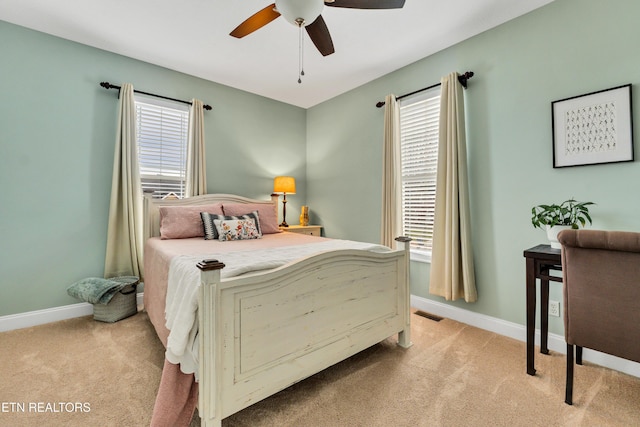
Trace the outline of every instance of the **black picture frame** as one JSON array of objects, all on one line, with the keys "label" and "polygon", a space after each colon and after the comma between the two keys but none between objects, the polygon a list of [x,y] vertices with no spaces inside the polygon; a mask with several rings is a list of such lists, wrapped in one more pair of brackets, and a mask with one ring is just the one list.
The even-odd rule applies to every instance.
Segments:
[{"label": "black picture frame", "polygon": [[632,99],[632,84],[619,86],[552,102],[553,167],[557,168],[634,161]]}]

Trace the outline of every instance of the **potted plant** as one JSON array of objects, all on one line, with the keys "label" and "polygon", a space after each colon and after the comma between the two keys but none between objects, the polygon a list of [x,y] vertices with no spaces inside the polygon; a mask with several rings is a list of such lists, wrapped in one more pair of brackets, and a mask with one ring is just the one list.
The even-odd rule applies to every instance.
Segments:
[{"label": "potted plant", "polygon": [[546,228],[547,232],[547,236],[553,248],[560,248],[561,246],[557,240],[557,235],[561,230],[570,228],[577,229],[581,226],[584,227],[587,223],[592,224],[592,220],[590,215],[588,206],[593,205],[593,202],[579,202],[572,198],[559,204],[552,204],[548,205],[544,204],[539,205],[532,208],[532,223],[535,228]]}]

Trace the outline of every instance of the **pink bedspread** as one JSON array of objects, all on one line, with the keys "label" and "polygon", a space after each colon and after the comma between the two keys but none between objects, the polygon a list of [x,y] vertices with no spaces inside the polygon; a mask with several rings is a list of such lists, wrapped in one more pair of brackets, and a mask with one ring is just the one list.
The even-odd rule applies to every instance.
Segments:
[{"label": "pink bedspread", "polygon": [[[262,239],[223,242],[207,240],[200,238],[162,240],[158,237],[151,238],[145,243],[144,258],[144,306],[155,329],[165,348],[169,332],[165,325],[165,306],[167,291],[167,283],[170,261],[173,257],[180,255],[202,255],[203,259],[210,258],[209,253],[248,251],[305,244],[328,240],[324,238],[292,233],[265,234]],[[188,426],[196,406],[198,393],[193,374],[183,374],[178,367],[165,360],[162,377],[155,403],[151,427],[166,427]]]}]

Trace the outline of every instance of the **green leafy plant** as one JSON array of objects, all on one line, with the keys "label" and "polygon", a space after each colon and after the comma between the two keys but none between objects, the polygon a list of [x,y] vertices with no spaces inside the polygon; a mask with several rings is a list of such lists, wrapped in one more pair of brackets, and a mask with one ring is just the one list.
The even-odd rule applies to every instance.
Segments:
[{"label": "green leafy plant", "polygon": [[587,222],[592,225],[592,220],[590,216],[588,206],[595,204],[592,202],[578,202],[572,198],[559,204],[552,204],[548,205],[544,204],[539,205],[532,208],[532,223],[535,228],[542,228],[547,225],[551,227],[557,225],[572,226],[570,227],[577,230],[580,226],[584,227]]}]

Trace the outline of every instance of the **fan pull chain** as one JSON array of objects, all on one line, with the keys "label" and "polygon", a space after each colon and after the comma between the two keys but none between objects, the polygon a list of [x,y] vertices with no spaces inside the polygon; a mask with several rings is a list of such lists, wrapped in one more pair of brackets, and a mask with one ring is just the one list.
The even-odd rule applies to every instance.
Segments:
[{"label": "fan pull chain", "polygon": [[305,75],[303,67],[304,59],[304,44],[303,33],[302,28],[305,21],[299,18],[295,21],[297,22],[299,29],[299,74],[298,83],[301,85],[302,81],[301,77]]}]

